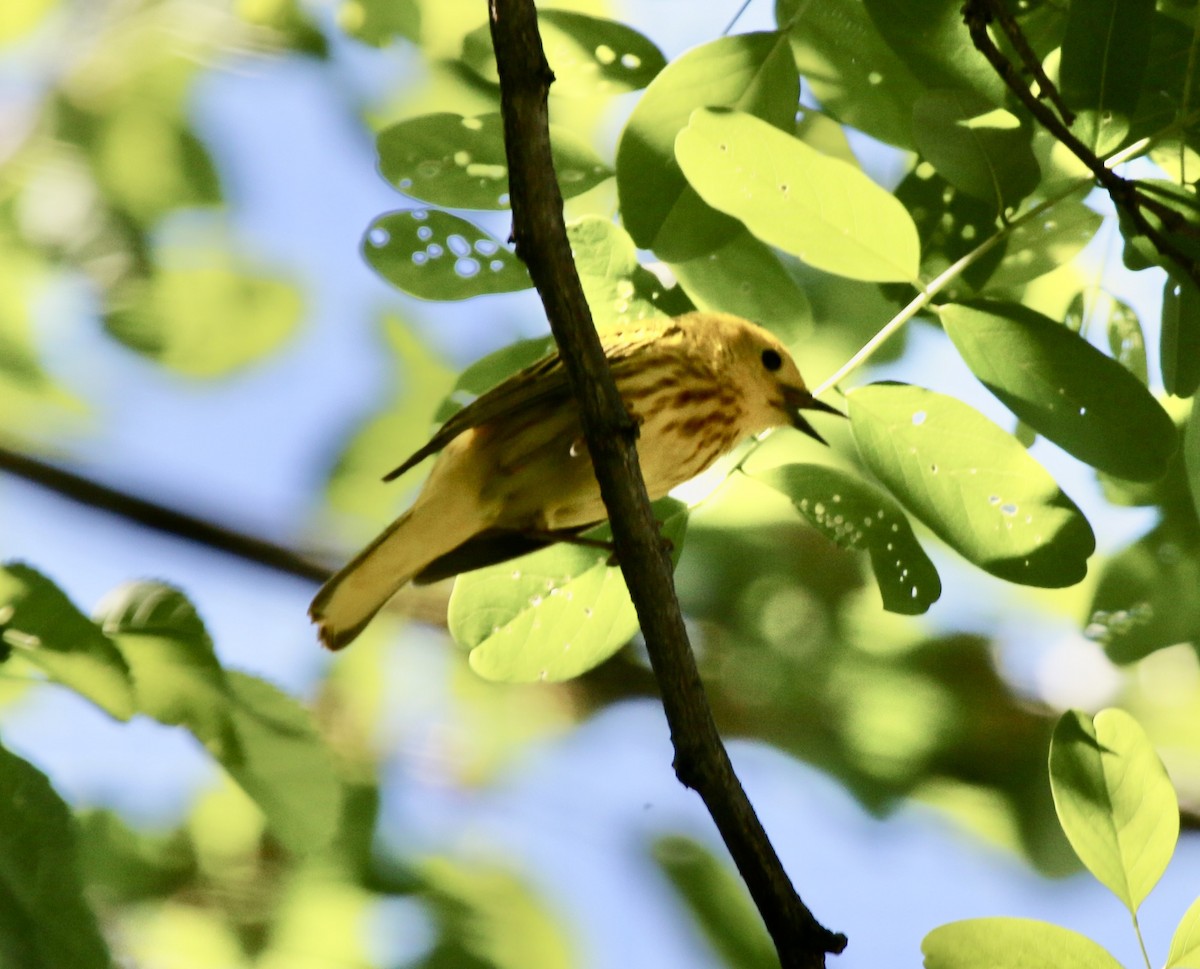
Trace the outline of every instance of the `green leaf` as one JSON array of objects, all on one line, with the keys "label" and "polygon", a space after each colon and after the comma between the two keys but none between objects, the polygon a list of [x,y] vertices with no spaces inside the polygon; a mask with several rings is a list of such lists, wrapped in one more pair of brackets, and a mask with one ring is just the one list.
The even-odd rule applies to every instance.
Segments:
[{"label": "green leaf", "polygon": [[14,969],[108,969],[112,963],[94,915],[85,900],[77,852],[77,837],[70,811],[40,770],[0,747],[0,965]]},{"label": "green leaf", "polygon": [[219,757],[222,766],[263,811],[270,829],[290,851],[302,854],[320,850],[332,841],[340,819],[342,789],[329,752],[323,743],[308,712],[296,700],[261,679],[231,670],[226,674],[233,702],[231,710],[241,746],[238,755]]},{"label": "green leaf", "polygon": [[[497,113],[465,118],[453,113],[437,113],[404,120],[382,130],[376,139],[380,171],[391,184],[412,197],[438,205],[455,208],[494,210],[508,209],[508,173],[502,117]],[[552,124],[550,132],[554,166],[563,198],[571,198],[590,190],[613,174],[588,144],[568,130]]]},{"label": "green leaf", "polygon": [[1167,867],[1179,834],[1179,809],[1176,795],[1164,768],[1143,730],[1129,714],[1119,709],[1104,709],[1092,720],[1079,711],[1069,711],[1060,718],[1052,737],[1049,762],[1051,784],[1055,806],[1063,829],[1074,850],[1089,871],[1134,914]]},{"label": "green leaf", "polygon": [[635,246],[626,232],[609,219],[592,215],[569,224],[567,230],[573,257],[595,324],[599,326],[625,321],[634,321],[654,316],[680,314],[693,308],[680,290],[668,290],[659,278],[639,263]]},{"label": "green leaf", "polygon": [[721,964],[731,969],[768,969],[779,965],[775,948],[743,884],[731,870],[695,841],[681,836],[669,836],[657,839],[653,846],[654,859],[667,876],[711,944],[721,958]]},{"label": "green leaf", "polygon": [[416,0],[345,0],[336,9],[336,19],[338,27],[347,34],[373,47],[385,47],[398,38],[404,38],[415,43],[420,41],[421,12]]},{"label": "green leaf", "polygon": [[784,34],[765,32],[728,36],[690,50],[671,62],[647,89],[629,117],[619,143],[616,158],[618,192],[623,223],[638,247],[655,251],[663,260],[680,261],[702,255],[722,244],[737,230],[736,222],[708,207],[688,184],[675,158],[676,134],[687,125],[695,108],[727,107],[745,111],[784,131],[794,128],[799,92],[798,74]]},{"label": "green leaf", "polygon": [[797,66],[820,104],[837,119],[893,146],[915,150],[912,127],[912,106],[925,89],[923,85],[883,40],[860,0],[825,0],[815,3],[804,0],[776,0],[776,19],[781,29],[786,29]]},{"label": "green leaf", "polygon": [[117,719],[128,721],[135,711],[134,695],[128,666],[114,643],[79,611],[59,588],[43,575],[23,564],[9,563],[0,568],[0,643],[41,669],[51,679],[77,692]]},{"label": "green leaf", "polygon": [[484,230],[461,218],[439,210],[407,209],[383,214],[374,220],[364,236],[361,250],[368,264],[386,280],[404,292],[422,299],[450,301],[467,299],[475,296],[528,289],[532,285],[524,265],[515,254]]},{"label": "green leaf", "polygon": [[159,268],[151,278],[127,282],[114,291],[112,307],[104,318],[105,330],[128,347],[174,371],[193,378],[223,377],[253,364],[274,351],[292,335],[302,315],[303,303],[295,287],[286,281],[223,264],[231,255],[206,253],[187,258],[203,264]]},{"label": "green leaf", "polygon": [[[638,621],[619,567],[608,564],[612,555],[606,550],[562,543],[512,561],[458,576],[450,599],[447,618],[450,635],[470,652],[470,664],[477,673],[487,679],[506,682],[561,681],[578,676],[609,658],[637,632]],[[680,553],[687,520],[687,506],[670,498],[654,503],[664,536],[673,543],[673,555]],[[608,538],[607,525],[598,536]]]},{"label": "green leaf", "polygon": [[855,279],[871,281],[914,281],[919,269],[919,240],[913,220],[897,200],[854,166],[825,156],[790,135],[744,113],[698,110],[676,140],[676,156],[690,183],[708,204],[741,220],[754,235],[817,268]]},{"label": "green leaf", "polygon": [[1031,132],[1017,117],[982,97],[965,90],[935,90],[923,93],[913,106],[913,133],[919,151],[945,179],[958,188],[990,204],[996,213],[1017,204],[1039,185],[1041,173],[1030,144]]},{"label": "green leaf", "polygon": [[1063,43],[1059,82],[1064,101],[1077,115],[1071,131],[1097,155],[1104,155],[1120,146],[1128,132],[1138,102],[1149,53],[1155,4],[1154,0],[1072,0]]},{"label": "green leaf", "polygon": [[1182,527],[1169,518],[1142,538],[1106,561],[1093,597],[1089,618],[1084,630],[1087,637],[1103,645],[1108,657],[1119,664],[1133,662],[1157,650],[1177,643],[1200,640],[1200,598],[1195,595],[1200,585],[1200,545],[1195,536],[1195,526]]},{"label": "green leaf", "polygon": [[1183,454],[1186,479],[1193,506],[1198,520],[1200,520],[1200,408],[1193,404],[1193,409],[1187,421],[1184,432]]},{"label": "green leaf", "polygon": [[1068,328],[1027,307],[998,301],[978,301],[942,307],[941,318],[946,332],[971,370],[1019,419],[1079,459],[1102,471],[1129,480],[1148,481],[1163,477],[1178,446],[1176,427],[1168,414],[1134,375]]},{"label": "green leaf", "polygon": [[849,413],[856,442],[868,467],[906,507],[968,561],[1007,581],[1049,588],[1067,587],[1083,579],[1095,543],[1091,528],[1074,503],[1060,490],[1050,475],[1012,437],[970,407],[953,398],[918,387],[895,384],[873,384],[848,393]]},{"label": "green leaf", "polygon": [[1200,386],[1200,291],[1192,281],[1181,275],[1168,277],[1164,285],[1161,324],[1160,360],[1164,387],[1169,394],[1180,397],[1191,397]]},{"label": "green leaf", "polygon": [[964,22],[959,0],[862,0],[879,33],[919,80],[929,88],[964,89],[984,98],[996,106],[1004,105],[1008,90],[999,76],[974,45]]},{"label": "green leaf", "polygon": [[1121,964],[1099,944],[1071,930],[1042,921],[1017,918],[995,917],[957,921],[935,928],[922,942],[925,969],[1122,969]]},{"label": "green leaf", "polygon": [[742,228],[725,243],[708,254],[684,261],[671,263],[670,267],[679,284],[699,309],[727,312],[752,320],[772,330],[788,344],[809,332],[812,324],[812,310],[806,294],[772,250]]},{"label": "green leaf", "polygon": [[191,602],[177,589],[159,582],[144,581],[125,584],[107,595],[97,607],[93,617],[107,635],[114,640],[131,669],[138,710],[165,724],[186,726],[219,760],[238,756],[240,748],[230,710],[230,698],[227,680],[205,629]]},{"label": "green leaf", "polygon": [[1200,896],[1189,907],[1174,933],[1165,969],[1200,969]]},{"label": "green leaf", "polygon": [[831,467],[812,464],[791,464],[756,473],[752,476],[788,497],[800,513],[828,538],[843,547],[868,551],[885,607],[890,612],[912,615],[924,613],[941,595],[941,583],[936,570],[917,540],[901,507],[891,496],[856,477]]},{"label": "green leaf", "polygon": [[60,0],[8,0],[0,11],[0,45],[9,44],[20,39],[34,30],[59,4]]},{"label": "green leaf", "polygon": [[1103,290],[1091,290],[1091,306],[1087,306],[1089,295],[1087,291],[1081,291],[1075,295],[1068,307],[1064,321],[1069,328],[1080,333],[1092,322],[1100,322],[1105,328],[1111,355],[1144,385],[1148,385],[1148,371],[1144,335],[1137,313],[1132,307]]},{"label": "green leaf", "polygon": [[[617,94],[646,87],[667,64],[662,53],[649,39],[623,23],[565,10],[538,10],[538,23],[546,56],[554,77],[551,94],[578,97]],[[489,25],[485,23],[464,37],[462,56],[463,63],[483,79],[494,84],[499,82]]]},{"label": "green leaf", "polygon": [[1058,205],[1038,218],[1021,222],[1009,235],[1003,258],[982,288],[986,291],[1015,289],[1073,260],[1092,238],[1104,219],[1079,201],[1067,201]]}]

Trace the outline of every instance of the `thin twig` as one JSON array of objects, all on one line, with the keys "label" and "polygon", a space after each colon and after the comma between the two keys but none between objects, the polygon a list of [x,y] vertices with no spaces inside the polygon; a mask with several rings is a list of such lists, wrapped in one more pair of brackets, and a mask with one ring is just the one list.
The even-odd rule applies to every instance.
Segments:
[{"label": "thin twig", "polygon": [[655,523],[637,461],[636,430],[615,387],[574,266],[562,216],[562,201],[551,159],[546,100],[553,77],[543,51],[533,0],[489,0],[490,23],[499,75],[515,243],[540,295],[581,413],[583,427],[602,496],[609,513],[616,550],[640,622],[675,747],[675,770],[681,782],[699,793],[722,836],[771,935],[783,967],[824,967],[826,952],[841,952],[847,939],[822,927],[797,895],[736,776],[716,728],[677,603],[670,560]]},{"label": "thin twig", "polygon": [[1058,111],[1064,123],[1068,126],[1073,124],[1075,117],[1073,113],[1066,105],[1057,87],[1047,75],[1041,61],[1036,55],[1012,13],[1004,3],[993,5],[992,12],[1025,67],[1031,74],[1038,85],[1038,97],[1049,100]]}]

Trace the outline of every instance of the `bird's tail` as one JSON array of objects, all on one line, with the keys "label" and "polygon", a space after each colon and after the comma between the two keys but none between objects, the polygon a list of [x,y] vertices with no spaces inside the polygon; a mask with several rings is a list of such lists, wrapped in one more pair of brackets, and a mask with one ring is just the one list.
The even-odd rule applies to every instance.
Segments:
[{"label": "bird's tail", "polygon": [[449,534],[453,529],[453,516],[447,521],[427,507],[417,505],[405,512],[345,566],[328,580],[317,593],[309,609],[309,616],[317,624],[320,641],[331,650],[339,650],[350,644],[394,594],[439,555],[456,546],[464,538]]}]

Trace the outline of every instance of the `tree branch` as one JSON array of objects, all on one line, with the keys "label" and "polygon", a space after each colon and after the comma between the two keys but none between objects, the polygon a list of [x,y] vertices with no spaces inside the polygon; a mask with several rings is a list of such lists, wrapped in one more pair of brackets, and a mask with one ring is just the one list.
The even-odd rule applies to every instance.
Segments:
[{"label": "tree branch", "polygon": [[822,927],[797,895],[736,776],[720,738],[702,686],[675,595],[671,563],[655,522],[637,460],[636,431],[614,384],[574,266],[562,216],[562,201],[550,154],[547,97],[553,78],[543,51],[533,0],[489,0],[491,30],[499,73],[515,243],[539,293],[580,409],[586,440],[612,527],[615,547],[641,626],[662,698],[675,750],[674,766],[680,781],[698,792],[714,820],[770,932],[783,967],[824,967],[826,952],[842,952],[847,939]]}]

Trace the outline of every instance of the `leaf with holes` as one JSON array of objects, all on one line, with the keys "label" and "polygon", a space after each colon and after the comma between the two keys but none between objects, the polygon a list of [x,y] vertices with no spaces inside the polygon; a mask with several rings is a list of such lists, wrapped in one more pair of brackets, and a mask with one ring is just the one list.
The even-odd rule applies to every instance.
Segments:
[{"label": "leaf with holes", "polygon": [[1004,917],[965,919],[941,926],[928,933],[922,943],[925,969],[1123,969],[1122,965],[1099,944],[1076,932],[1053,924],[1031,919]]},{"label": "leaf with holes", "polygon": [[756,237],[797,257],[818,269],[865,281],[913,281],[919,270],[919,239],[912,218],[895,197],[870,180],[861,170],[840,160],[826,157],[799,140],[748,114],[702,109],[693,113],[690,123],[676,138],[676,157],[689,182],[708,204],[741,220]]},{"label": "leaf with holes", "polygon": [[439,210],[410,209],[385,213],[374,220],[364,236],[362,251],[367,263],[385,279],[404,292],[422,299],[452,301],[481,295],[524,290],[532,285],[524,265],[515,254],[484,230],[461,218]]},{"label": "leaf with holes", "polygon": [[966,90],[935,90],[924,93],[913,106],[913,132],[919,151],[945,179],[958,188],[988,203],[997,213],[1018,203],[1037,187],[1042,175],[1031,147],[1031,131],[1015,115]]},{"label": "leaf with holes", "polygon": [[[637,618],[619,567],[609,564],[610,551],[561,543],[512,561],[458,576],[451,596],[447,618],[449,629],[456,642],[470,650],[470,664],[475,671],[487,679],[506,682],[561,681],[575,677],[600,664],[628,642],[638,629]],[[672,544],[675,559],[681,550],[687,521],[687,505],[669,498],[655,503],[656,517],[663,523],[662,533]],[[610,534],[606,527],[588,535],[607,540]]]},{"label": "leaf with holes", "polygon": [[[452,208],[495,210],[508,208],[508,174],[502,118],[498,113],[465,118],[457,114],[437,113],[404,120],[385,129],[377,137],[378,162],[382,175],[398,189],[417,199]],[[551,146],[555,171],[563,198],[571,198],[589,190],[614,174],[584,141],[567,129],[551,125]]]},{"label": "leaf with holes", "polygon": [[940,315],[946,332],[971,370],[1020,420],[1084,462],[1106,473],[1138,482],[1161,478],[1177,448],[1177,431],[1169,415],[1134,375],[1060,323],[1019,304],[982,300],[944,306]]},{"label": "leaf with holes", "polygon": [[1119,898],[1133,915],[1162,875],[1174,851],[1179,831],[1179,807],[1175,792],[1163,766],[1142,728],[1126,711],[1107,708],[1092,718],[1078,711],[1069,711],[1060,718],[1052,737],[1049,761],[1051,786],[1058,818],[1073,849],[1090,872]]},{"label": "leaf with holes", "polygon": [[[555,78],[550,94],[577,97],[618,94],[646,87],[667,64],[661,51],[646,37],[622,23],[567,10],[541,9],[538,13],[538,23],[547,60]],[[462,62],[485,81],[495,84],[499,81],[489,25],[485,23],[467,34],[463,41]]]},{"label": "leaf with holes", "polygon": [[1013,437],[961,401],[918,387],[899,384],[874,384],[856,389],[847,395],[853,435],[867,466],[903,504],[964,558],[992,574],[1015,583],[1052,588],[1071,586],[1086,576],[1088,558],[1095,549],[1094,535],[1086,519],[1050,476]]},{"label": "leaf with holes", "polygon": [[736,221],[712,209],[702,201],[681,173],[674,151],[676,134],[687,125],[694,109],[711,106],[730,107],[747,112],[780,129],[789,131],[794,128],[799,89],[798,75],[785,35],[765,32],[724,37],[688,51],[671,63],[652,83],[633,110],[622,133],[616,156],[617,182],[623,223],[638,247],[655,251],[663,260],[686,260],[704,254],[726,241],[737,229]]},{"label": "leaf with holes", "polygon": [[788,497],[800,513],[827,537],[842,547],[868,551],[886,610],[910,615],[923,614],[941,595],[941,584],[936,570],[917,540],[901,507],[891,496],[856,477],[831,467],[812,464],[791,464],[756,473],[752,476]]}]

